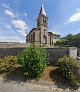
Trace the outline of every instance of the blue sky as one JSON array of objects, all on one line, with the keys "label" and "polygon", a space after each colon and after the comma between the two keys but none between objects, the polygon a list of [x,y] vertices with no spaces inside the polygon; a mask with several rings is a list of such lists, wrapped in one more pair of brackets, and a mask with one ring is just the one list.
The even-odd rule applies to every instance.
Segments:
[{"label": "blue sky", "polygon": [[[0,0],[0,42],[23,42],[21,43],[25,42],[25,40],[26,36],[33,27],[36,27],[36,18],[38,17],[42,3],[42,0]],[[48,17],[49,17],[49,31],[53,32],[54,33],[60,34],[62,37],[65,36],[70,33],[72,34],[76,34],[80,33],[80,0],[45,0],[44,6]]]}]

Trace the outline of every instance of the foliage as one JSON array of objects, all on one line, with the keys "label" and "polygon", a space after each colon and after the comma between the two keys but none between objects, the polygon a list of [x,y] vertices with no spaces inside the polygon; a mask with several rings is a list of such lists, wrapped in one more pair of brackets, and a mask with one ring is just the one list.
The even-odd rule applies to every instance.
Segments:
[{"label": "foliage", "polygon": [[46,67],[47,61],[47,54],[45,49],[43,48],[38,47],[33,44],[32,43],[29,47],[24,50],[22,54],[18,56],[18,60],[19,64],[21,64],[22,65],[24,70],[24,74],[28,76],[30,78],[40,78],[40,76],[41,76],[43,72],[45,67]]},{"label": "foliage", "polygon": [[11,71],[16,63],[17,63],[17,59],[16,56],[9,56],[7,57],[2,58],[4,59],[0,59],[0,73],[7,73]]},{"label": "foliage", "polygon": [[77,86],[80,86],[80,72],[79,74],[80,66],[80,62],[73,58],[66,56],[62,57],[64,58],[59,59],[58,65],[59,67],[59,69],[63,76],[67,78],[70,82],[70,84]]},{"label": "foliage", "polygon": [[69,34],[65,37],[61,38],[61,40],[55,43],[56,46],[60,46],[71,47],[75,47],[73,46],[78,47],[80,47],[80,34],[75,35]]},{"label": "foliage", "polygon": [[56,46],[58,46],[62,43],[60,41],[55,41],[57,42],[53,44]]}]

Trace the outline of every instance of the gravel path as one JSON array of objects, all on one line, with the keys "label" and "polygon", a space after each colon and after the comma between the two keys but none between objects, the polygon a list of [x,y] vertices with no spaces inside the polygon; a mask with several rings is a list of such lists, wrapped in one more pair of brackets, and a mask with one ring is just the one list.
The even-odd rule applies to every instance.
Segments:
[{"label": "gravel path", "polygon": [[80,92],[80,89],[76,90],[70,90],[69,88],[65,88],[64,90],[64,87],[60,88],[54,85],[55,84],[51,84],[47,83],[47,84],[40,82],[42,83],[34,83],[28,82],[22,83],[24,82],[9,81],[5,81],[2,79],[0,79],[0,92]]},{"label": "gravel path", "polygon": [[20,83],[22,84],[9,82],[7,83],[3,83],[1,80],[0,83],[0,92],[53,92],[51,91],[50,90],[48,87],[44,87],[32,84],[28,84],[27,82],[26,84]]}]

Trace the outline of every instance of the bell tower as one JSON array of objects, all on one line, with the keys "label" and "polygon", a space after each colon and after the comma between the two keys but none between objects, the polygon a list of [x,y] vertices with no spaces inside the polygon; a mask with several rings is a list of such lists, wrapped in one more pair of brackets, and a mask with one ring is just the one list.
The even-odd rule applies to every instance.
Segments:
[{"label": "bell tower", "polygon": [[39,15],[37,19],[37,29],[41,30],[40,31],[40,41],[41,45],[47,45],[48,43],[48,17],[46,16],[46,12],[42,3],[41,9]]}]

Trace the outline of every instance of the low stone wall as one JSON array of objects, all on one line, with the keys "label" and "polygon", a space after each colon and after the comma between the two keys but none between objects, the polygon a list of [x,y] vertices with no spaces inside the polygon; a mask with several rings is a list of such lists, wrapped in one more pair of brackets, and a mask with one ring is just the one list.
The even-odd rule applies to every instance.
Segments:
[{"label": "low stone wall", "polygon": [[[58,61],[58,59],[59,59],[64,56],[67,55],[68,55],[75,58],[77,57],[77,49],[75,48],[46,48],[46,49],[49,54],[49,61],[52,66],[52,64],[56,65]],[[16,56],[22,52],[26,47],[21,48],[23,47],[18,47],[16,48],[0,48],[0,57],[2,58],[6,56],[13,55],[11,56]]]},{"label": "low stone wall", "polygon": [[13,55],[11,56],[16,56],[22,52],[25,48],[0,48],[0,57],[2,58],[6,56]]},{"label": "low stone wall", "polygon": [[0,43],[0,48],[23,48],[28,47],[29,44],[25,43],[12,43],[8,42],[10,43]]},{"label": "low stone wall", "polygon": [[49,61],[51,65],[56,65],[58,61],[58,59],[59,59],[66,55],[69,55],[69,48],[47,48],[46,50],[48,51],[49,55]]}]

